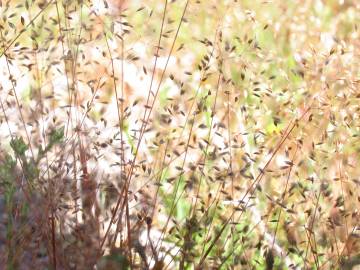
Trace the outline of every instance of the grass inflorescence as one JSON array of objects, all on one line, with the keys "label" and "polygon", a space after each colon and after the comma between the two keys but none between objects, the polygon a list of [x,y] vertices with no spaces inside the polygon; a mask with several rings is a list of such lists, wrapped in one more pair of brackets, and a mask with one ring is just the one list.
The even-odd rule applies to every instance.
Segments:
[{"label": "grass inflorescence", "polygon": [[116,0],[0,0],[0,128],[0,269],[335,269],[351,269],[360,264],[359,137],[359,26],[360,10],[356,1],[250,1],[200,1],[190,0],[138,1]]}]

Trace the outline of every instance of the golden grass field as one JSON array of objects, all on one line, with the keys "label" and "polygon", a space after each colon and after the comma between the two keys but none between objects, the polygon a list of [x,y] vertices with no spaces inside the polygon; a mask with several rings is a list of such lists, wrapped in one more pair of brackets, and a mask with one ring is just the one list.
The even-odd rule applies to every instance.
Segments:
[{"label": "golden grass field", "polygon": [[360,2],[356,0],[231,0],[153,0],[7,0],[0,4],[0,269],[195,269],[358,269],[360,264],[360,168],[359,163],[360,107]]}]

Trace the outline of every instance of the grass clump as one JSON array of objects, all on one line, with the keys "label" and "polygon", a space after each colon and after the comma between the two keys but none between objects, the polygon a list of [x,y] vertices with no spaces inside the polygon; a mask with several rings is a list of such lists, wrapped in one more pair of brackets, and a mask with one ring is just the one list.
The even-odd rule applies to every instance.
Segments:
[{"label": "grass clump", "polygon": [[1,136],[0,155],[0,264],[9,269],[334,269],[350,269],[359,264],[359,170],[358,127],[359,47],[359,9],[354,1],[305,1],[302,6],[290,1],[162,1],[90,0],[68,1],[3,1],[0,7],[0,77]]}]

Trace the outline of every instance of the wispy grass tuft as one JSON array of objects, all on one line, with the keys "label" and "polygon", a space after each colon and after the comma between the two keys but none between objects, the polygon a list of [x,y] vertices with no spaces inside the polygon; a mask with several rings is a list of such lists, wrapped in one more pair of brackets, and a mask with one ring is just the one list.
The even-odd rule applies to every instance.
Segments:
[{"label": "wispy grass tuft", "polygon": [[301,5],[292,1],[203,1],[53,0],[0,1],[0,213],[0,269],[276,269],[350,269],[359,265],[360,243],[359,239],[360,209],[358,152],[359,122],[359,7],[356,1],[304,1]]}]

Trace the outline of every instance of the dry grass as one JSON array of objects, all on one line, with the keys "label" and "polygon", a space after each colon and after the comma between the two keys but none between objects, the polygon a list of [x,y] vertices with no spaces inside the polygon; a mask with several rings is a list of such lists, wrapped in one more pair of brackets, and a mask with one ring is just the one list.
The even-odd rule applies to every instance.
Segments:
[{"label": "dry grass", "polygon": [[194,1],[89,1],[26,0],[1,2],[0,97],[1,106],[0,175],[0,269],[339,269],[349,269],[360,264],[359,226],[360,222],[359,165],[359,29],[360,7],[357,1]]}]

